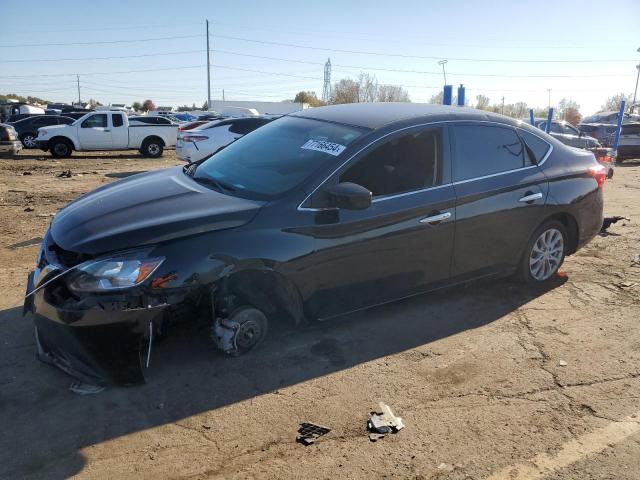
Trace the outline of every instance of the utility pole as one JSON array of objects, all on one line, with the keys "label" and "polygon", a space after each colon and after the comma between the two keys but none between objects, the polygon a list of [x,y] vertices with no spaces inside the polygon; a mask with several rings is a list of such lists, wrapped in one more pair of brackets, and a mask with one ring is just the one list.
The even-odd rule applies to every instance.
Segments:
[{"label": "utility pole", "polygon": [[502,97],[502,103],[501,110],[501,114],[504,115],[504,101],[505,97],[503,95]]},{"label": "utility pole", "polygon": [[82,103],[81,102],[80,84],[79,79],[79,75],[77,75],[77,81],[78,99],[78,104]]},{"label": "utility pole", "polygon": [[224,103],[225,100],[225,91],[226,90],[222,89],[222,99]]},{"label": "utility pole", "polygon": [[211,92],[210,71],[210,51],[209,28],[209,22],[207,18],[206,23],[206,34],[207,56],[207,110],[211,109]]},{"label": "utility pole", "polygon": [[546,90],[548,90],[548,107],[550,110],[551,106],[551,90],[550,88]]},{"label": "utility pole", "polygon": [[636,101],[638,86],[638,81],[640,78],[640,64],[636,65],[636,67],[638,71],[634,93],[633,101],[631,107],[631,113],[635,112],[636,105]]}]

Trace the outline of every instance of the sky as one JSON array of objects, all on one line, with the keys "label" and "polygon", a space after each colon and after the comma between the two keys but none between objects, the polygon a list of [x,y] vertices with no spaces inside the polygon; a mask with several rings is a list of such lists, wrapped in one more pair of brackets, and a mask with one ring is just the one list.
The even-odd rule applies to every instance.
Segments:
[{"label": "sky", "polygon": [[525,101],[530,107],[547,107],[550,93],[552,107],[563,98],[576,100],[584,116],[598,111],[606,98],[618,93],[632,93],[636,83],[636,65],[640,63],[640,5],[639,0],[521,1],[416,1],[412,0],[218,1],[111,0],[107,2],[30,0],[28,16],[20,2],[0,0],[3,21],[0,30],[0,92],[34,96],[67,103],[78,99],[76,78],[79,74],[81,100],[96,99],[105,104],[152,100],[158,105],[202,104],[207,98],[205,19],[210,21],[212,99],[239,100],[279,101],[293,98],[298,91],[311,90],[322,96],[324,64],[330,57],[332,83],[342,78],[356,78],[361,71],[375,75],[379,83],[405,86],[413,102],[427,102],[445,84],[439,59],[446,59],[447,84],[464,84],[471,105],[479,93],[488,96],[493,103]]}]

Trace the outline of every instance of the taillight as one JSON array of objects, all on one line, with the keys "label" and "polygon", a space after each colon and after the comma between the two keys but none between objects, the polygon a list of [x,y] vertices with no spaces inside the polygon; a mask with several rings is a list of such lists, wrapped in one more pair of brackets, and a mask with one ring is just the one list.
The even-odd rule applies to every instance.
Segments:
[{"label": "taillight", "polygon": [[603,162],[608,163],[612,163],[613,161],[613,157],[609,155],[599,155],[601,156],[597,156],[597,160]]},{"label": "taillight", "polygon": [[601,165],[596,165],[598,166],[588,167],[588,173],[595,179],[597,183],[599,188],[602,188],[605,182],[606,178],[606,168]]},{"label": "taillight", "polygon": [[188,135],[184,137],[183,136],[183,141],[187,142],[191,142],[193,143],[201,141],[208,140],[209,137],[205,136],[192,135]]}]

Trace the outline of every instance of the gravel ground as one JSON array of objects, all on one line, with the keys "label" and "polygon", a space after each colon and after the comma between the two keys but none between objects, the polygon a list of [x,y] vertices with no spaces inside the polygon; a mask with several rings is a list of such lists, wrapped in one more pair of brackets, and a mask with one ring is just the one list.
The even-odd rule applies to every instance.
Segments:
[{"label": "gravel ground", "polygon": [[[80,397],[69,392],[70,377],[36,360],[31,319],[21,317],[21,298],[42,237],[53,214],[67,202],[93,188],[129,174],[178,164],[172,151],[159,160],[144,159],[133,153],[97,153],[56,161],[38,151],[26,151],[16,160],[0,159],[0,426],[0,478],[305,478],[598,479],[639,479],[640,467],[640,264],[632,260],[640,254],[640,162],[625,162],[605,186],[605,215],[625,215],[632,221],[617,224],[566,261],[563,272],[549,289],[535,292],[505,281],[479,283],[431,294],[269,338],[259,349],[241,358],[227,358],[215,350],[205,329],[189,323],[155,348],[146,386],[131,388],[111,388],[96,396]],[[388,403],[405,422],[406,429],[372,444],[365,433],[367,415],[381,401]],[[298,424],[307,421],[327,426],[332,431],[311,447],[294,443]],[[71,178],[57,177],[70,168]]]}]

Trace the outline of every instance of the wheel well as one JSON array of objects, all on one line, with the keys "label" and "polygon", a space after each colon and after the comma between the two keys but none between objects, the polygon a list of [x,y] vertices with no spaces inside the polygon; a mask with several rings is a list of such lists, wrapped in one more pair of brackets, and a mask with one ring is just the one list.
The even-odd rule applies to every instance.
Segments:
[{"label": "wheel well", "polygon": [[36,137],[37,135],[37,134],[33,132],[27,131],[28,132],[24,132],[19,135],[19,137],[21,140],[24,136],[29,135]]},{"label": "wheel well", "polygon": [[165,143],[163,139],[155,135],[153,135],[148,137],[147,137],[143,140],[142,145],[146,144],[148,142],[153,141],[151,140],[159,141],[159,142],[164,148],[165,144]]},{"label": "wheel well", "polygon": [[55,141],[61,140],[68,144],[69,144],[72,149],[75,149],[75,145],[73,143],[69,138],[62,136],[57,136],[52,138],[48,141],[47,145],[51,146]]},{"label": "wheel well", "polygon": [[241,271],[224,278],[217,282],[213,298],[215,311],[223,316],[229,315],[235,309],[243,305],[250,305],[262,311],[273,322],[287,326],[296,326],[304,320],[304,316],[302,300],[299,292],[295,285],[283,276],[271,270],[259,270],[255,269]]},{"label": "wheel well", "polygon": [[579,236],[578,224],[574,217],[570,214],[565,212],[561,212],[553,215],[544,221],[556,220],[560,221],[565,227],[569,238],[567,251],[567,255],[571,255],[577,251]]}]

